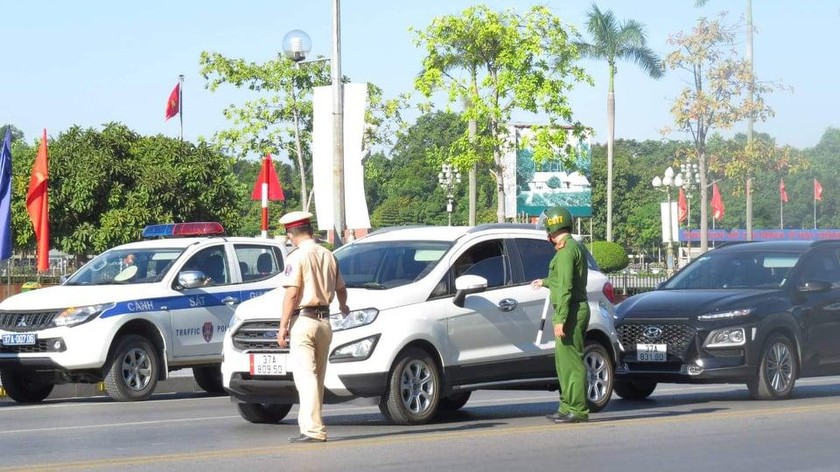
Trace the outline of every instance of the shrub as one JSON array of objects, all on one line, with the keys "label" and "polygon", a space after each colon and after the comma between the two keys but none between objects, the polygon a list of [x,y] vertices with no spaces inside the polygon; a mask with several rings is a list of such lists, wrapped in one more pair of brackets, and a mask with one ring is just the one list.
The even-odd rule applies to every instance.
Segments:
[{"label": "shrub", "polygon": [[614,242],[604,241],[595,241],[589,245],[589,249],[595,259],[603,272],[608,273],[622,270],[628,266],[629,262],[626,250],[620,245]]}]

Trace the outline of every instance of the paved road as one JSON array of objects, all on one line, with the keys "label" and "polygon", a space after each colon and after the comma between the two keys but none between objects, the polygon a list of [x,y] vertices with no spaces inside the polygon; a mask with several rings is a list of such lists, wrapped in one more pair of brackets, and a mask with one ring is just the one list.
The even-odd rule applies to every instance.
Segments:
[{"label": "paved road", "polygon": [[150,402],[117,403],[101,397],[48,401],[35,407],[0,401],[0,471],[23,470],[214,470],[282,471],[360,470],[369,471],[420,470],[494,471],[499,470],[588,470],[607,471],[650,470],[803,471],[836,470],[840,467],[837,428],[840,420],[840,377],[800,380],[793,400],[778,402],[752,402],[744,386],[694,386],[662,385],[647,402],[629,402],[616,399],[588,424],[558,426],[547,422],[543,415],[556,408],[555,394],[540,392],[477,392],[463,410],[430,426],[406,427],[386,424],[375,406],[352,404],[329,405],[325,413],[331,441],[312,445],[289,445],[286,438],[297,434],[295,411],[280,425],[252,425],[240,418],[227,398],[192,393],[158,394]]}]

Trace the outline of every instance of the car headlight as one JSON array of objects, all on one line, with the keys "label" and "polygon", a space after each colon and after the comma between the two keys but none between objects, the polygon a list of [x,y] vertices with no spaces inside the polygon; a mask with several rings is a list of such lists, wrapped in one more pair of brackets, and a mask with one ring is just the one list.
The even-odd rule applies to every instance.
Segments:
[{"label": "car headlight", "polygon": [[742,317],[749,315],[753,310],[752,308],[741,309],[728,311],[724,312],[706,314],[698,316],[698,321],[710,321],[715,320],[730,319]]},{"label": "car headlight", "polygon": [[338,331],[350,329],[370,324],[376,320],[379,310],[372,308],[364,308],[366,309],[354,310],[345,316],[339,313],[331,315],[330,320],[331,326],[333,331]]},{"label": "car headlight", "polygon": [[361,361],[370,357],[376,345],[380,335],[376,335],[370,336],[357,341],[337,347],[329,357],[329,361],[333,363]]},{"label": "car headlight", "polygon": [[56,327],[72,327],[88,321],[95,318],[106,310],[115,306],[114,302],[106,304],[100,304],[81,307],[70,307],[63,310],[52,320],[52,325]]},{"label": "car headlight", "polygon": [[728,328],[713,330],[708,336],[704,344],[704,347],[709,348],[722,348],[743,346],[745,343],[745,331],[743,327],[739,327],[735,328]]}]

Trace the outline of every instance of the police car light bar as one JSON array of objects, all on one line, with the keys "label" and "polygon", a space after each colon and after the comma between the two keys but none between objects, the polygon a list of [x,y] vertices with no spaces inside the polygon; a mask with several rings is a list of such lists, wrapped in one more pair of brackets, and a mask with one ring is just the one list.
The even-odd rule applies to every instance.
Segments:
[{"label": "police car light bar", "polygon": [[220,236],[225,234],[225,230],[221,224],[217,222],[191,222],[189,223],[161,224],[151,225],[144,228],[141,236],[145,239],[177,237]]}]

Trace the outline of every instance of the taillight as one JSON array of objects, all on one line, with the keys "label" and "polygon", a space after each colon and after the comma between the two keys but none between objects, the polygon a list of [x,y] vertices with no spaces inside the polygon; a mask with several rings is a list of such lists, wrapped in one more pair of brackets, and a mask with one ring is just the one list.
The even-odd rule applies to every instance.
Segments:
[{"label": "taillight", "polygon": [[602,292],[607,299],[612,303],[615,303],[615,295],[614,288],[611,282],[608,281],[603,284]]}]

